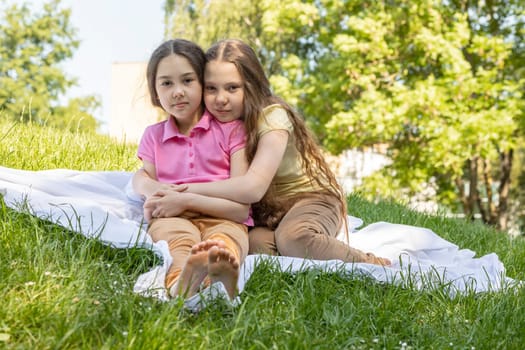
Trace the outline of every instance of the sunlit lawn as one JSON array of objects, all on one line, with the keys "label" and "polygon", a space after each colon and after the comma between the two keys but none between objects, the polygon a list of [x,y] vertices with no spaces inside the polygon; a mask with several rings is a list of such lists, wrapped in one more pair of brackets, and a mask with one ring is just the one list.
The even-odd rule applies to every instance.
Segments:
[{"label": "sunlit lawn", "polygon": [[[219,302],[196,314],[188,313],[178,302],[164,302],[134,294],[132,288],[138,276],[160,262],[151,252],[141,249],[118,250],[23,213],[16,212],[1,204],[0,212],[0,348],[17,349],[184,349],[188,348],[223,349],[423,349],[522,349],[525,342],[525,291],[517,289],[499,293],[450,297],[443,291],[418,291],[376,283],[365,278],[344,278],[337,275],[312,271],[293,275],[280,271],[272,264],[262,264],[251,277],[241,296],[241,304],[232,310]],[[66,133],[39,127],[2,122],[0,126],[0,165],[31,170],[62,168],[85,170],[134,170],[138,165],[135,157],[136,145],[126,145],[102,136]],[[364,219],[365,225],[377,221],[386,221],[427,227],[458,246],[476,251],[479,255],[496,252],[506,267],[508,277],[525,280],[525,244],[523,239],[512,239],[489,228],[469,222],[419,214],[393,203],[372,204],[355,195],[349,198],[350,214]]]}]

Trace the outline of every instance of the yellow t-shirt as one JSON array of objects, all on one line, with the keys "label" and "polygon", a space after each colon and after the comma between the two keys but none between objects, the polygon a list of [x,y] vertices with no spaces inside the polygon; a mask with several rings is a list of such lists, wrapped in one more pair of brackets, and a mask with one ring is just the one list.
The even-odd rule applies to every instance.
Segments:
[{"label": "yellow t-shirt", "polygon": [[293,131],[293,126],[285,109],[280,104],[274,104],[264,108],[263,113],[258,122],[258,133],[259,139],[265,134],[274,130],[286,130],[289,135],[287,146],[282,161],[272,182],[278,196],[288,196],[304,192],[318,191],[322,189],[316,182],[312,183],[306,173],[302,165],[302,159],[295,145],[295,137]]}]

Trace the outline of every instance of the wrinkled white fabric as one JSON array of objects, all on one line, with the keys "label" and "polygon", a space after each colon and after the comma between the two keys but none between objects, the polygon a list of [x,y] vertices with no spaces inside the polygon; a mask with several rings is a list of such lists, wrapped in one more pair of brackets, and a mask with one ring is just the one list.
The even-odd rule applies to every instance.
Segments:
[{"label": "wrinkled white fabric", "polygon": [[[7,206],[20,211],[27,211],[33,215],[45,219],[116,248],[141,247],[151,249],[162,258],[162,264],[139,277],[134,286],[135,292],[164,300],[169,300],[163,285],[165,274],[171,262],[167,242],[153,242],[147,233],[142,214],[142,203],[139,197],[134,195],[129,184],[132,173],[113,171],[80,171],[63,169],[36,171],[29,171],[0,167],[0,191]],[[241,292],[260,260],[270,259],[283,271],[296,272],[313,268],[340,273],[367,276],[377,281],[419,289],[445,287],[452,296],[458,293],[496,291],[522,283],[506,276],[504,267],[495,253],[476,258],[473,251],[459,248],[426,228],[382,222],[374,223],[357,230],[363,223],[361,219],[349,216],[349,226],[354,232],[348,236],[353,247],[393,260],[393,266],[385,267],[362,263],[345,263],[336,260],[320,261],[288,257],[273,257],[261,255],[249,255],[241,268],[238,287]],[[345,237],[341,234],[339,238],[345,242]],[[213,296],[218,294],[208,293]]]}]

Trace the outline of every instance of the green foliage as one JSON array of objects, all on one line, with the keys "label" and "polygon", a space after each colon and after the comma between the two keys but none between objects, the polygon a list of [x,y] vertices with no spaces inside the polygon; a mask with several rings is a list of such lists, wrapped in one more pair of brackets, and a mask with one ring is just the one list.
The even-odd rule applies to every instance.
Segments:
[{"label": "green foliage", "polygon": [[516,185],[516,174],[511,177],[514,151],[524,149],[525,112],[525,49],[522,43],[525,35],[525,7],[522,1],[492,1],[488,3],[453,1],[446,2],[397,0],[385,2],[337,1],[332,0],[308,2],[298,0],[276,1],[240,1],[228,6],[229,11],[222,11],[222,2],[189,1],[169,1],[174,35],[185,35],[205,46],[222,37],[240,37],[253,44],[268,72],[275,91],[301,110],[312,128],[330,151],[338,153],[346,149],[383,145],[393,163],[365,182],[364,187],[369,198],[390,196],[407,200],[429,184],[436,188],[436,200],[450,208],[459,208],[469,217],[479,213],[485,222],[505,228],[509,217],[509,188]]},{"label": "green foliage", "polygon": [[225,0],[210,1],[202,0],[167,0],[165,4],[166,19],[168,36],[173,37],[185,37],[198,43],[205,48],[217,40],[230,37],[242,39],[251,44],[258,53],[261,60],[270,75],[281,73],[288,74],[292,73],[282,69],[283,59],[295,55],[302,56],[308,43],[302,43],[313,23],[318,15],[315,5],[299,1],[291,0],[282,1],[272,0],[255,1],[251,0],[242,0],[233,2]]},{"label": "green foliage", "polygon": [[81,128],[87,130],[96,130],[98,123],[92,116],[93,111],[99,107],[99,102],[92,96],[71,100],[63,107],[61,100],[68,89],[77,83],[74,79],[66,76],[62,70],[61,63],[72,57],[74,51],[80,43],[75,37],[76,33],[70,22],[71,10],[62,8],[60,0],[50,0],[43,5],[40,12],[33,11],[27,3],[8,5],[2,2],[0,20],[0,111],[14,120],[29,121],[64,128]]},{"label": "green foliage", "polygon": [[[506,21],[502,17],[488,29],[478,27],[474,20],[491,18],[495,14],[473,5],[461,8],[456,3],[439,5],[429,1],[396,1],[393,8],[377,3],[366,7],[354,6],[350,1],[326,16],[333,23],[324,43],[329,50],[306,84],[316,85],[337,72],[329,70],[335,61],[340,63],[336,70],[347,72],[343,82],[336,87],[341,91],[335,99],[314,93],[305,95],[308,101],[317,99],[319,103],[308,104],[305,110],[308,115],[320,115],[331,105],[335,110],[326,125],[325,144],[336,153],[346,148],[383,144],[388,147],[388,153],[393,163],[363,185],[371,196],[382,195],[394,188],[408,189],[405,199],[419,193],[424,184],[432,183],[437,187],[438,201],[451,207],[460,200],[465,213],[470,216],[479,211],[484,221],[506,229],[508,192],[513,151],[524,147],[520,124],[524,117],[523,82],[514,70],[518,54],[519,41],[509,33]],[[495,7],[523,11],[523,5],[498,2]],[[505,17],[522,25],[525,20],[523,16],[516,18]],[[349,14],[346,22],[337,13]],[[399,199],[399,190],[391,194]],[[488,200],[487,204],[482,204],[483,196]]]},{"label": "green foliage", "polygon": [[71,131],[79,130],[86,131],[96,131],[99,124],[93,117],[93,113],[101,106],[99,100],[93,96],[88,96],[84,97],[71,98],[66,106],[57,106],[53,112],[54,118],[50,118],[45,121],[45,125],[57,128],[67,129]]}]

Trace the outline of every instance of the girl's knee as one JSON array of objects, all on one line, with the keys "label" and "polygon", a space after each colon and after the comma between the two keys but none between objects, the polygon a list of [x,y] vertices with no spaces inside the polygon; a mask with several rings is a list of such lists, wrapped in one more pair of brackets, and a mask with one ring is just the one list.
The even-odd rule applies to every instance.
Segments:
[{"label": "girl's knee", "polygon": [[296,230],[280,230],[276,232],[275,239],[276,245],[281,255],[300,257],[305,257],[316,247],[316,241],[321,233],[311,228],[303,227],[296,227]]},{"label": "girl's knee", "polygon": [[276,248],[274,232],[270,230],[266,229],[255,228],[250,231],[248,236],[249,238],[249,254],[258,254],[279,255]]}]

